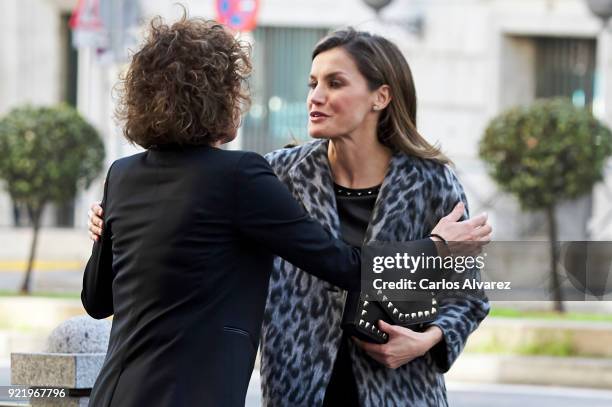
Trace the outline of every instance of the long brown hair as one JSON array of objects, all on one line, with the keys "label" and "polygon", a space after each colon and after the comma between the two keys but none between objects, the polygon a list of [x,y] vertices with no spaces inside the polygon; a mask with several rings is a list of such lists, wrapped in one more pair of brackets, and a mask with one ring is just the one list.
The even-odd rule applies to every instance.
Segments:
[{"label": "long brown hair", "polygon": [[353,59],[359,71],[365,78],[371,91],[375,90],[385,84],[391,88],[392,99],[388,106],[381,112],[377,128],[377,137],[382,144],[410,155],[425,159],[430,159],[445,164],[450,163],[449,159],[441,152],[439,147],[430,144],[417,130],[417,103],[416,92],[412,75],[409,65],[401,52],[396,45],[383,37],[349,28],[333,32],[319,41],[312,53],[312,59],[323,52],[339,47],[346,51]]}]

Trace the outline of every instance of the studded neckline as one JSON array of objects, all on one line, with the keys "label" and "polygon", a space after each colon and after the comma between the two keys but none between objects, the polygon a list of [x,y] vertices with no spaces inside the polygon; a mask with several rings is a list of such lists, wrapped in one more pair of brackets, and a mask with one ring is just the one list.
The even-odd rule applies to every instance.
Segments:
[{"label": "studded neckline", "polygon": [[334,183],[334,188],[336,195],[348,197],[358,197],[377,196],[380,190],[381,185],[374,186],[374,187],[359,189],[348,188]]}]

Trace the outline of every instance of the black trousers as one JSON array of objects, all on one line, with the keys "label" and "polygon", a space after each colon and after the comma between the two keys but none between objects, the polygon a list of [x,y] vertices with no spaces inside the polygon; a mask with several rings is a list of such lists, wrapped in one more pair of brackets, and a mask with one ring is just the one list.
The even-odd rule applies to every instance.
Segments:
[{"label": "black trousers", "polygon": [[352,369],[349,349],[348,345],[349,337],[343,334],[331,378],[327,388],[323,404],[323,407],[358,407],[359,403],[357,386],[355,380]]}]

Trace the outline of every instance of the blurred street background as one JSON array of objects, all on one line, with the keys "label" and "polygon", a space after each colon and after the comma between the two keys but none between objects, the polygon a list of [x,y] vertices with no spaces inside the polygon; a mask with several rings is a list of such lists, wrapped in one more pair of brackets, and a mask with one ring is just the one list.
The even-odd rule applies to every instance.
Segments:
[{"label": "blurred street background", "polygon": [[[480,152],[481,141],[492,119],[515,106],[529,107],[536,100],[558,97],[591,114],[606,126],[612,125],[612,29],[607,21],[612,14],[612,0],[246,0],[240,1],[182,0],[191,16],[225,19],[236,26],[237,34],[252,44],[254,68],[251,86],[254,100],[235,141],[227,148],[251,150],[264,154],[292,142],[308,141],[305,99],[313,45],[330,30],[351,25],[360,30],[373,31],[394,41],[406,56],[414,75],[418,98],[418,129],[431,143],[438,143],[453,162],[466,191],[472,214],[486,211],[494,228],[494,240],[549,240],[549,219],[545,210],[526,210],[490,176]],[[42,352],[47,334],[68,317],[84,314],[79,299],[83,267],[92,249],[86,228],[88,206],[101,198],[105,171],[115,159],[140,151],[127,143],[113,117],[115,102],[113,87],[129,60],[129,49],[137,49],[145,23],[157,14],[172,21],[182,13],[173,0],[0,0],[0,118],[21,105],[48,106],[62,102],[73,107],[101,134],[105,153],[103,169],[89,187],[79,186],[76,193],[44,206],[28,292],[21,293],[33,236],[32,212],[27,206],[13,200],[0,178],[0,387],[10,384],[10,352]],[[600,301],[565,302],[563,313],[553,312],[554,304],[548,301],[494,302],[491,314],[469,341],[467,348],[447,376],[451,407],[612,406],[612,302]],[[580,197],[559,200],[554,209],[558,240],[612,240],[612,163],[608,159],[600,179]],[[247,406],[259,406],[259,376],[256,368],[247,398]],[[239,3],[242,11],[231,16],[226,12]],[[0,160],[8,159],[8,151],[0,151]]]}]

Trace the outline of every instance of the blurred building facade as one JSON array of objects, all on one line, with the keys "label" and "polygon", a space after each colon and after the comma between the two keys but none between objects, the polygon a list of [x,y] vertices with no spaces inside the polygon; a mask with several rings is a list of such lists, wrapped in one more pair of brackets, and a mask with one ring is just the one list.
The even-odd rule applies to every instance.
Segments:
[{"label": "blurred building facade", "polygon": [[[419,130],[430,141],[439,143],[455,162],[474,212],[485,210],[490,213],[496,229],[496,238],[507,239],[545,235],[544,222],[538,214],[521,214],[514,200],[498,192],[477,156],[478,143],[489,120],[504,109],[519,104],[527,104],[539,97],[564,96],[591,109],[608,124],[612,124],[612,44],[609,33],[589,11],[584,0],[395,0],[377,16],[360,0],[261,0],[258,28],[246,38],[252,41],[254,53],[253,104],[243,123],[240,139],[231,147],[254,150],[264,153],[294,140],[307,141],[305,100],[312,45],[330,29],[350,25],[384,35],[396,42],[405,54],[413,70],[419,99]],[[74,104],[100,131],[106,143],[108,164],[116,158],[139,151],[126,143],[112,117],[114,106],[111,90],[123,65],[103,63],[93,49],[72,49],[68,19],[76,0],[2,0],[0,4],[0,114],[21,103],[47,104],[62,101]],[[597,187],[593,195],[560,207],[562,239],[612,238],[612,174],[609,168],[606,181]],[[102,178],[95,185],[75,197],[74,204],[50,208],[44,220],[47,226],[84,226],[88,203],[101,198]],[[171,0],[140,1],[144,21],[157,14],[172,19],[178,17],[180,10]],[[215,17],[214,1],[183,0],[192,16]],[[0,195],[0,226],[13,226],[17,212],[6,193]]]}]

